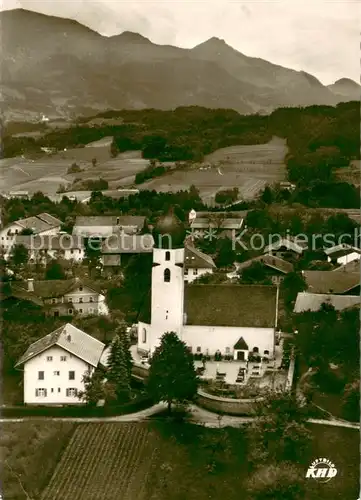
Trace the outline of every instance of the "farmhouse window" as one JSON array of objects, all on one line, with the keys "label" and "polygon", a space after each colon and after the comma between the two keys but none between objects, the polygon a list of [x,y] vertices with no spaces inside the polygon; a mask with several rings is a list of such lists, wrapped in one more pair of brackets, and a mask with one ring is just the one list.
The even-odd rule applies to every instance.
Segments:
[{"label": "farmhouse window", "polygon": [[253,352],[255,353],[259,353],[259,348],[257,347],[253,347]]},{"label": "farmhouse window", "polygon": [[68,314],[71,315],[73,314],[73,309],[68,309]]},{"label": "farmhouse window", "polygon": [[53,360],[53,356],[47,356],[47,358],[46,358],[48,362],[54,361]]},{"label": "farmhouse window", "polygon": [[53,372],[54,376],[60,376],[60,371],[55,371]]},{"label": "farmhouse window", "polygon": [[38,371],[38,380],[44,380],[44,371]]},{"label": "farmhouse window", "polygon": [[83,287],[81,285],[79,288],[79,291],[83,291]]},{"label": "farmhouse window", "polygon": [[67,360],[67,356],[61,356],[60,359],[60,361],[66,361]]},{"label": "farmhouse window", "polygon": [[52,389],[51,387],[51,393],[55,392],[54,391],[53,387]]},{"label": "farmhouse window", "polygon": [[46,397],[47,395],[47,389],[43,388],[39,388],[35,390],[35,393],[36,397]]},{"label": "farmhouse window", "polygon": [[169,283],[171,279],[171,275],[170,268],[169,270],[168,268],[164,270],[164,282],[168,282]]},{"label": "farmhouse window", "polygon": [[145,343],[146,343],[147,339],[147,333],[145,328],[143,328],[142,333],[142,342]]},{"label": "farmhouse window", "polygon": [[94,298],[92,297],[90,297],[89,300],[89,302],[94,302]]},{"label": "farmhouse window", "polygon": [[69,380],[75,380],[75,371],[69,371]]},{"label": "farmhouse window", "polygon": [[201,352],[201,346],[197,346],[196,350],[198,354],[199,353]]},{"label": "farmhouse window", "polygon": [[58,388],[58,393],[62,392],[61,391],[61,388]]},{"label": "farmhouse window", "polygon": [[83,303],[83,299],[81,296],[79,299],[79,303]]},{"label": "farmhouse window", "polygon": [[68,302],[72,303],[70,302],[72,302],[72,297],[68,297]]},{"label": "farmhouse window", "polygon": [[79,309],[79,311],[82,315],[83,312],[83,309]]},{"label": "farmhouse window", "polygon": [[194,269],[193,272],[194,275],[198,275],[198,269]]},{"label": "farmhouse window", "polygon": [[66,391],[66,396],[68,397],[72,397],[77,396],[77,389],[75,388],[67,388]]},{"label": "farmhouse window", "polygon": [[170,261],[170,252],[168,251],[166,251],[165,255],[165,259],[166,261]]},{"label": "farmhouse window", "polygon": [[267,355],[269,355],[269,350],[264,350],[264,354]]},{"label": "farmhouse window", "polygon": [[185,269],[184,271],[184,275],[187,276],[188,274],[188,269]]},{"label": "farmhouse window", "polygon": [[56,304],[57,303],[57,299],[55,298],[53,298],[52,301],[53,304]]}]

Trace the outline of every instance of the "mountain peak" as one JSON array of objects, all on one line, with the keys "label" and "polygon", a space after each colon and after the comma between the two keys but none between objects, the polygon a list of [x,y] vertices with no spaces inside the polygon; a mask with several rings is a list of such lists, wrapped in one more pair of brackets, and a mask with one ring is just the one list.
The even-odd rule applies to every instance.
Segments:
[{"label": "mountain peak", "polygon": [[121,33],[121,34],[110,37],[112,39],[120,39],[123,41],[131,43],[152,43],[149,39],[138,33],[130,31],[125,31]]},{"label": "mountain peak", "polygon": [[221,48],[227,47],[231,48],[225,41],[224,39],[221,39],[217,37],[212,37],[207,40],[195,46],[194,49],[201,47],[208,47],[213,49],[223,47]]},{"label": "mountain peak", "polygon": [[360,86],[358,83],[353,80],[349,78],[342,78],[335,81],[333,85],[342,86],[349,86],[357,88]]}]

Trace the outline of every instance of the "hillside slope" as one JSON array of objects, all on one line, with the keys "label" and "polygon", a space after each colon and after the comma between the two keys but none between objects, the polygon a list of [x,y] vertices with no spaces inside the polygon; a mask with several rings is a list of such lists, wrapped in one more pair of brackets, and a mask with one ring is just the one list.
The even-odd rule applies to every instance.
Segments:
[{"label": "hillside slope", "polygon": [[179,106],[200,105],[212,108],[232,108],[241,113],[266,112],[280,106],[319,104],[335,104],[337,99],[331,89],[324,86],[312,75],[281,67],[264,60],[245,56],[217,38],[213,38],[191,49],[157,45],[137,33],[125,32],[120,35],[107,38],[74,21],[40,14],[20,9],[0,12],[0,21],[2,29],[2,67],[1,76],[3,108],[6,119],[36,118],[41,112],[51,116],[72,116],[112,108],[124,108],[139,109],[149,107],[172,109]]}]

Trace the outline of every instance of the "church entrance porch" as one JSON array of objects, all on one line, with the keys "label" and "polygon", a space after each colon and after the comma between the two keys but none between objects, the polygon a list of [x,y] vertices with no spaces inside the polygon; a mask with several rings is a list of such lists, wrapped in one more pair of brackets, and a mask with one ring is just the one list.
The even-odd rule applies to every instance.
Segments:
[{"label": "church entrance porch", "polygon": [[245,361],[246,357],[246,352],[242,350],[237,350],[239,351],[235,351],[235,359],[239,361]]}]

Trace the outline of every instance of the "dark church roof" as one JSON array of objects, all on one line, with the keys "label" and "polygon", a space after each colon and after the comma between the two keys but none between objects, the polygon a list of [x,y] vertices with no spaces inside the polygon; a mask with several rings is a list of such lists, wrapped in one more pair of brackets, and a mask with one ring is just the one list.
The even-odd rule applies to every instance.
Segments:
[{"label": "dark church roof", "polygon": [[244,327],[266,327],[271,328],[275,326],[276,306],[276,287],[272,286],[248,285],[194,285],[190,284],[185,286],[184,312],[186,313],[186,325],[215,326]]},{"label": "dark church roof", "polygon": [[240,337],[240,338],[236,343],[234,346],[234,349],[237,350],[248,350],[248,346],[243,337]]},{"label": "dark church roof", "polygon": [[[258,327],[271,328],[275,327],[276,307],[276,287],[272,286],[252,285],[198,285],[190,284],[185,286],[184,308],[186,325],[242,327]],[[137,320],[151,324],[151,291],[143,297],[143,302]]]}]

